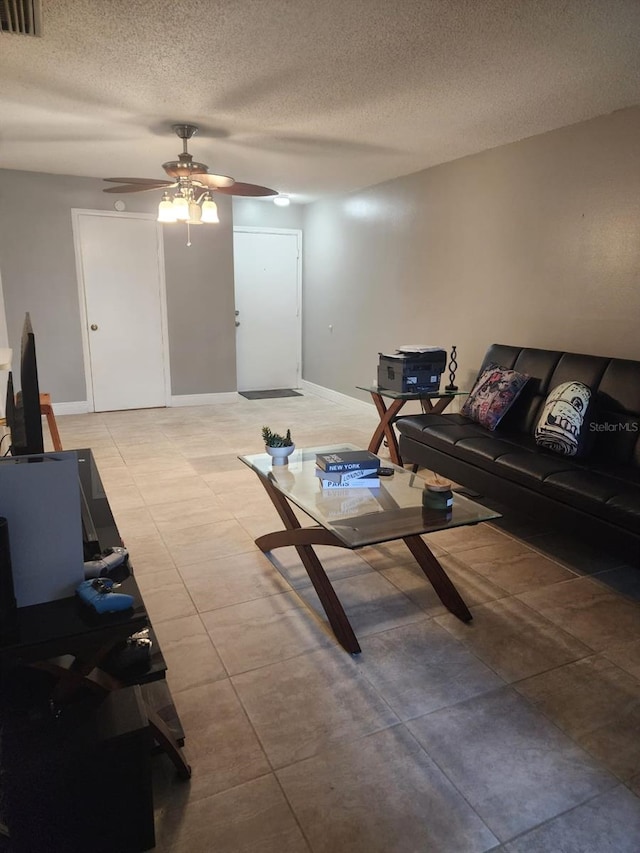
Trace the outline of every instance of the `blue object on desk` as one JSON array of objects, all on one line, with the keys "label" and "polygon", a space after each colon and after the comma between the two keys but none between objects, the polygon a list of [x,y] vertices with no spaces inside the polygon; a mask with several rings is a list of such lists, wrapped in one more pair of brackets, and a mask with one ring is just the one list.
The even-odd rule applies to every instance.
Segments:
[{"label": "blue object on desk", "polygon": [[82,601],[100,614],[120,611],[132,608],[135,599],[130,595],[113,592],[113,581],[106,578],[96,578],[92,580],[85,580],[76,588],[76,592]]}]

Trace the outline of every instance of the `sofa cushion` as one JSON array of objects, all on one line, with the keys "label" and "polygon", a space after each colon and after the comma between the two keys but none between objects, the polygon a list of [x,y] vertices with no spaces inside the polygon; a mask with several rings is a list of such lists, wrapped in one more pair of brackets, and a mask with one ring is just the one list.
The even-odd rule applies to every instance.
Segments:
[{"label": "sofa cushion", "polygon": [[629,464],[640,469],[640,362],[620,359],[611,359],[602,377],[597,394],[597,407],[598,421],[593,452],[596,457],[614,464]]},{"label": "sofa cushion", "polygon": [[435,426],[451,427],[456,426],[472,426],[476,429],[480,429],[467,418],[459,414],[446,414],[448,415],[428,413],[404,416],[400,416],[394,420],[394,424],[400,433],[407,435],[418,440],[422,440],[422,433],[430,427]]},{"label": "sofa cushion", "polygon": [[526,437],[518,434],[511,436],[499,436],[495,433],[490,433],[484,428],[459,414],[428,414],[402,417],[396,420],[396,424],[401,434],[474,464],[484,467],[490,466],[497,457],[505,453],[514,451],[524,445],[533,445],[533,441]]},{"label": "sofa cushion", "polygon": [[423,430],[423,439],[438,445],[443,445],[449,450],[463,440],[468,438],[483,437],[487,432],[484,428],[472,422],[467,422],[466,424],[456,425],[434,424],[427,427]]},{"label": "sofa cushion", "polygon": [[[564,472],[551,475],[545,481],[545,487],[551,496],[568,504],[617,523],[623,522],[628,526],[634,527],[633,521],[634,507],[636,512],[640,511],[640,491],[628,486],[613,478],[588,470]],[[636,519],[640,518],[637,514]]]},{"label": "sofa cushion", "polygon": [[640,530],[640,490],[634,493],[633,492],[617,495],[609,499],[606,504],[607,513],[611,520],[630,529]]},{"label": "sofa cushion", "polygon": [[630,486],[634,486],[640,489],[640,468],[627,465],[617,465],[597,462],[593,463],[590,456],[589,461],[589,468],[594,471],[617,479]]},{"label": "sofa cushion", "polygon": [[493,462],[502,456],[513,453],[517,449],[519,445],[505,438],[494,436],[487,436],[464,438],[459,441],[456,445],[457,451],[464,451],[470,457],[476,456],[480,459],[484,459]]},{"label": "sofa cushion", "polygon": [[578,381],[583,383],[592,389],[597,388],[611,359],[604,357],[565,352],[561,356],[550,378],[550,390],[563,382]]},{"label": "sofa cushion", "polygon": [[579,504],[604,503],[624,491],[624,486],[618,481],[605,475],[588,470],[575,470],[573,471],[564,471],[551,474],[544,480],[547,486],[557,491],[559,496],[566,493]]},{"label": "sofa cushion", "polygon": [[489,365],[481,374],[477,380],[469,396],[462,407],[461,413],[488,429],[494,431],[508,410],[514,403],[529,378],[526,374],[498,365]]},{"label": "sofa cushion", "polygon": [[535,440],[538,445],[548,450],[572,457],[585,456],[592,442],[591,419],[593,395],[590,389],[583,382],[564,382],[555,387],[549,394],[535,429]]},{"label": "sofa cushion", "polygon": [[509,479],[539,490],[549,476],[563,472],[576,470],[576,463],[565,457],[539,452],[521,451],[507,454],[496,460],[497,472]]}]

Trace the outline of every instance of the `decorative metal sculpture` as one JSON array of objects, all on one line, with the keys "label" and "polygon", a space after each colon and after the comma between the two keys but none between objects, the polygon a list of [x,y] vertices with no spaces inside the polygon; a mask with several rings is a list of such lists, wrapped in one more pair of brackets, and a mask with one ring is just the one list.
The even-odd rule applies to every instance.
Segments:
[{"label": "decorative metal sculpture", "polygon": [[457,350],[456,345],[452,345],[449,366],[449,383],[444,390],[453,392],[458,390],[458,386],[454,384],[455,376],[458,365],[456,360],[457,354]]}]

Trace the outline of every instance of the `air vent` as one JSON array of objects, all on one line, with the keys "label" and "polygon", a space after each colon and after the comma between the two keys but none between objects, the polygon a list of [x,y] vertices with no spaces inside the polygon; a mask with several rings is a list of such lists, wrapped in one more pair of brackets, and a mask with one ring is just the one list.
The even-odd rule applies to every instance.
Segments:
[{"label": "air vent", "polygon": [[41,0],[0,0],[0,31],[4,33],[35,36],[41,36]]}]

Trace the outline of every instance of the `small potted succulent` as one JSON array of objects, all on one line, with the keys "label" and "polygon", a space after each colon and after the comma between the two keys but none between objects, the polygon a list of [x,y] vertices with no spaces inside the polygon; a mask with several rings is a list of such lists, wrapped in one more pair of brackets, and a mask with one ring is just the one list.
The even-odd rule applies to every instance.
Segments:
[{"label": "small potted succulent", "polygon": [[285,436],[272,432],[269,427],[265,426],[262,429],[262,435],[265,445],[265,450],[272,458],[272,465],[284,465],[288,464],[288,457],[294,450],[295,446],[292,440],[290,430],[288,429]]}]

